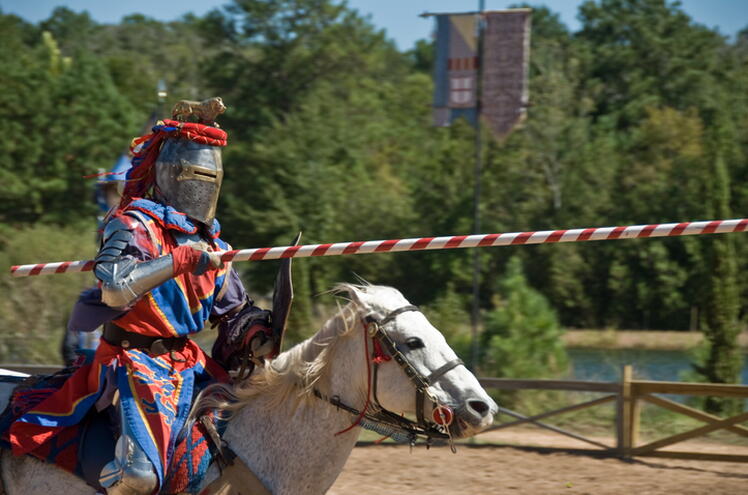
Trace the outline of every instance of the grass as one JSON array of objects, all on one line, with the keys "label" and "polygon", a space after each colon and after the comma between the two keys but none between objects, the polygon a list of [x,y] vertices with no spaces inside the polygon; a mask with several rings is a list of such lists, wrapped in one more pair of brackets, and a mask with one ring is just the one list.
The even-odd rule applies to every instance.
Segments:
[{"label": "grass", "polygon": [[[702,332],[667,331],[619,330],[608,329],[604,330],[567,330],[562,338],[567,348],[620,349],[667,350],[678,350],[683,351],[690,350],[698,346],[704,339]],[[748,351],[748,332],[743,332],[738,339],[738,344],[743,350]]]}]

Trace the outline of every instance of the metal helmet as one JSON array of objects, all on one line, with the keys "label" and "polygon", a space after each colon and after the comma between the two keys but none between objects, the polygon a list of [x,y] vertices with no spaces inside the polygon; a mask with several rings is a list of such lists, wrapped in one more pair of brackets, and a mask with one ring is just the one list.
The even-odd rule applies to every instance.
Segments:
[{"label": "metal helmet", "polygon": [[195,220],[210,227],[216,214],[216,208],[223,176],[223,170],[220,149],[219,147],[199,143],[183,138],[171,139],[164,141],[155,165],[155,180],[159,199]]}]

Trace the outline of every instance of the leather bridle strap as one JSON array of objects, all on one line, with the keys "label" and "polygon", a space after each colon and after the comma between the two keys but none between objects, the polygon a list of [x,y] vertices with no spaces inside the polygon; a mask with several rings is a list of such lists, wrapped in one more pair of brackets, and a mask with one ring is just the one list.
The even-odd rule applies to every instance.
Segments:
[{"label": "leather bridle strap", "polygon": [[394,310],[386,315],[383,319],[378,321],[371,316],[371,315],[366,317],[366,320],[370,322],[375,322],[382,326],[392,321],[399,315],[406,312],[412,311],[416,312],[420,312],[420,310],[417,306],[413,305],[407,305]]},{"label": "leather bridle strap", "polygon": [[[425,377],[411,364],[402,352],[398,350],[396,344],[383,330],[383,326],[391,322],[400,314],[411,311],[420,312],[419,308],[414,305],[407,305],[392,311],[379,321],[370,315],[365,318],[366,322],[375,326],[374,330],[369,332],[370,338],[379,340],[384,346],[390,355],[401,367],[414,384],[416,389],[415,396],[417,424],[426,429],[426,422],[424,418],[424,410],[425,396],[428,388],[432,383],[457,366],[464,364],[462,360],[457,358],[446,363]],[[373,380],[372,389],[374,402],[380,410],[388,416],[395,416],[380,405],[377,395],[378,373],[379,362],[375,361],[373,368]]]},{"label": "leather bridle strap", "polygon": [[[368,378],[369,390],[366,397],[371,397],[371,401],[377,408],[377,412],[368,413],[369,398],[361,411],[342,402],[338,396],[327,396],[315,388],[312,393],[318,398],[357,417],[356,421],[349,427],[335,434],[338,435],[344,433],[361,424],[361,420],[365,418],[368,423],[381,424],[404,431],[414,443],[418,435],[429,438],[449,439],[449,435],[439,430],[436,425],[427,423],[424,419],[424,407],[425,397],[430,383],[438,379],[450,370],[463,363],[458,359],[452,360],[425,377],[409,362],[403,353],[399,351],[396,344],[381,327],[393,321],[397,315],[410,311],[419,311],[418,306],[408,305],[393,311],[380,320],[372,315],[362,318],[364,333],[367,370],[373,371]],[[378,375],[379,363],[394,359],[415,385],[417,423],[412,421],[383,407],[377,398]],[[373,355],[369,354],[368,338],[374,343]],[[381,347],[386,348],[387,355]]]},{"label": "leather bridle strap", "polygon": [[437,380],[449,371],[460,365],[464,365],[464,362],[460,358],[456,358],[456,359],[449,361],[426,377],[426,381],[430,384]]}]

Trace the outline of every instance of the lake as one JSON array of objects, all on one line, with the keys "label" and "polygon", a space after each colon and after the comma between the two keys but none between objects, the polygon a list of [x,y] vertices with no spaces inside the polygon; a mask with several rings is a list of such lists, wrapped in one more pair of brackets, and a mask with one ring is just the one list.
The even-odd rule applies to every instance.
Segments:
[{"label": "lake", "polygon": [[[567,349],[570,359],[573,379],[603,381],[620,381],[621,367],[626,364],[633,365],[635,378],[662,381],[688,381],[687,373],[693,371],[690,365],[691,359],[688,353],[683,351],[670,351],[623,349]],[[748,355],[744,355],[741,383],[748,384]]]}]

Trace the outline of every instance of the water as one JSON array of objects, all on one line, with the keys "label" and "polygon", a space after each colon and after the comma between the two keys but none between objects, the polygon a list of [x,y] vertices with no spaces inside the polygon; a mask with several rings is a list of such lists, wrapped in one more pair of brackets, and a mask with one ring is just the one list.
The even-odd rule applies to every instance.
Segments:
[{"label": "water", "polygon": [[[640,379],[662,381],[693,381],[693,371],[689,354],[683,351],[669,351],[625,349],[612,350],[604,349],[568,349],[573,379],[601,381],[620,381],[622,365],[631,364],[634,368],[634,377]],[[741,383],[748,384],[748,355],[744,355]]]}]

